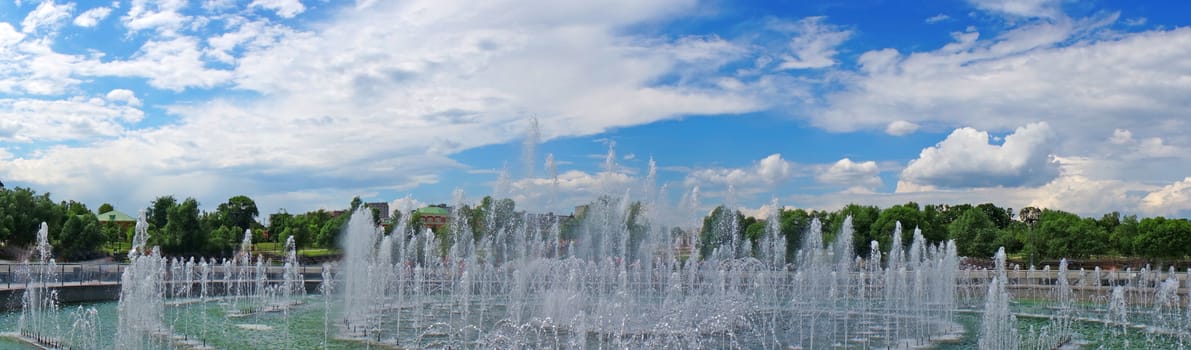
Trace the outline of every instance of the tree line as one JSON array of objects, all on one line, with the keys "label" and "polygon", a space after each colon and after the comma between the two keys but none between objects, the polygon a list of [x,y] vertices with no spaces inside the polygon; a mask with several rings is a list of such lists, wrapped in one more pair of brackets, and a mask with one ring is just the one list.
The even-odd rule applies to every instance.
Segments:
[{"label": "tree line", "polygon": [[[1097,217],[1083,217],[1066,211],[1028,207],[1017,211],[992,204],[924,205],[911,202],[885,208],[854,204],[832,211],[782,208],[776,217],[778,231],[786,240],[788,258],[796,252],[812,219],[820,219],[825,242],[834,242],[846,217],[852,217],[853,252],[858,256],[868,256],[870,241],[879,241],[882,250],[888,251],[896,223],[902,223],[903,244],[908,244],[916,227],[931,244],[954,238],[961,256],[990,257],[1003,245],[1010,254],[1030,254],[1042,259],[1126,256],[1177,260],[1191,256],[1191,221],[1185,218],[1144,217],[1113,212]],[[283,211],[271,214],[267,227],[258,221],[259,211],[251,197],[235,195],[209,212],[200,210],[200,203],[194,198],[157,197],[144,209],[152,244],[160,246],[165,255],[228,256],[237,249],[246,231],[251,231],[253,242],[283,242],[292,235],[300,248],[337,248],[340,235],[354,210],[364,204],[355,197],[344,212],[317,210],[294,215]],[[59,259],[80,260],[102,256],[104,244],[129,241],[132,229],[100,223],[96,214],[112,210],[106,203],[93,212],[85,204],[74,201],[54,202],[49,193],[39,194],[30,188],[12,188],[0,188],[0,244],[7,248],[33,245],[41,221],[48,224],[50,241]],[[529,215],[517,209],[514,200],[486,197],[474,206],[466,204],[454,209],[454,215],[448,224],[433,231],[444,250],[457,238],[450,234],[452,227],[467,227],[474,242],[524,226]],[[696,251],[704,256],[723,241],[713,228],[728,215],[734,216],[733,234],[754,244],[766,232],[767,218],[747,217],[739,211],[720,206],[708,214],[698,232],[700,245]],[[623,220],[632,252],[650,226],[642,217],[642,203],[629,204]],[[598,239],[579,223],[590,218],[581,217],[560,223],[561,240]],[[375,221],[377,225],[397,223],[408,214],[405,236],[426,232],[417,213],[394,211],[389,222]],[[603,207],[614,205],[612,198],[599,198],[588,206]],[[685,234],[682,227],[664,229],[674,235]],[[373,209],[374,218],[381,216]]]},{"label": "tree line", "polygon": [[[980,258],[991,257],[999,247],[1005,247],[1008,253],[1047,259],[1126,256],[1162,259],[1180,259],[1191,257],[1191,222],[1186,218],[1144,217],[1111,212],[1097,218],[1081,216],[1060,210],[1026,207],[1017,212],[1010,208],[1002,208],[993,204],[924,205],[911,202],[882,209],[876,206],[850,204],[836,211],[781,209],[778,216],[780,233],[787,241],[787,257],[791,258],[801,246],[801,240],[814,218],[820,219],[825,243],[834,242],[846,217],[852,217],[853,253],[866,258],[870,251],[869,242],[878,241],[883,252],[890,250],[896,224],[900,222],[903,228],[901,243],[907,246],[911,243],[914,229],[920,229],[928,242],[933,244],[955,239],[959,255]],[[703,255],[715,247],[713,224],[722,220],[722,216],[731,214],[737,217],[737,235],[754,242],[765,232],[766,218],[746,217],[738,211],[733,212],[722,206],[712,211],[705,219],[700,232],[702,245],[699,250]]]}]

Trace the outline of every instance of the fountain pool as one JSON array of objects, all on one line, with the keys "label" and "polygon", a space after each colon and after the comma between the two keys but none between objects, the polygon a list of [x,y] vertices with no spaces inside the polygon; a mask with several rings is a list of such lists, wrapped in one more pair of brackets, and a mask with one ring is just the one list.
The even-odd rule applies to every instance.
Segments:
[{"label": "fountain pool", "polygon": [[[123,273],[119,301],[61,305],[51,282],[58,279],[48,254],[34,255],[20,278],[25,284],[21,312],[0,314],[0,323],[12,331],[0,341],[0,348],[133,349],[239,349],[602,348],[917,349],[1177,348],[1191,344],[1186,273],[1145,269],[1138,271],[1069,271],[1065,262],[1056,269],[1010,269],[998,253],[996,269],[962,269],[952,241],[932,246],[915,230],[904,243],[900,225],[891,235],[893,244],[887,251],[871,241],[867,259],[853,254],[850,218],[830,243],[817,220],[811,223],[798,249],[787,249],[774,224],[753,242],[730,234],[741,224],[725,214],[706,235],[674,235],[671,227],[637,223],[628,200],[604,199],[593,205],[567,236],[559,219],[520,214],[511,219],[492,216],[481,220],[485,236],[474,235],[465,216],[453,216],[450,230],[416,232],[399,223],[394,235],[380,231],[367,210],[354,213],[345,232],[346,257],[335,265],[300,267],[294,254],[274,263],[250,253],[250,235],[236,257],[223,260],[167,258],[145,244],[143,219]],[[700,240],[714,241],[713,248],[700,253]]]}]

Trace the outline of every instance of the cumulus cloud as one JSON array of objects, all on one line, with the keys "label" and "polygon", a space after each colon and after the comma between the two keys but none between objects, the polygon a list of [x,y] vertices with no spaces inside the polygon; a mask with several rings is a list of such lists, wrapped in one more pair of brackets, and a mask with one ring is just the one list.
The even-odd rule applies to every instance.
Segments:
[{"label": "cumulus cloud", "polygon": [[74,4],[70,3],[59,5],[52,1],[42,1],[36,9],[28,13],[21,23],[22,32],[27,33],[34,33],[43,28],[56,26],[69,17],[74,8]]},{"label": "cumulus cloud", "polygon": [[791,176],[791,163],[783,159],[780,154],[773,154],[762,159],[749,168],[712,168],[695,170],[689,173],[686,179],[686,184],[690,186],[704,184],[713,184],[739,186],[754,186],[758,185],[771,186],[786,180]]},{"label": "cumulus cloud", "polygon": [[[1051,159],[1056,136],[1046,122],[1028,124],[1019,128],[1013,133],[1005,137],[1002,145],[990,144],[990,133],[970,128],[956,129],[944,140],[935,146],[923,149],[918,158],[911,161],[901,174],[901,182],[945,188],[951,188],[1035,186],[1047,183],[1058,175],[1058,164]],[[899,192],[904,191],[899,183]]]},{"label": "cumulus cloud", "polygon": [[912,122],[907,121],[903,120],[897,120],[889,123],[885,130],[886,133],[895,136],[902,136],[910,134],[916,131],[919,127],[919,125]]},{"label": "cumulus cloud", "polygon": [[1027,205],[1042,208],[1049,208],[1078,213],[1085,215],[1096,215],[1124,209],[1127,213],[1136,209],[1138,198],[1129,192],[1149,187],[1116,180],[1097,180],[1078,175],[1071,175],[1059,177],[1047,184],[1036,189],[1026,190],[1033,198]]},{"label": "cumulus cloud", "polygon": [[188,2],[184,0],[165,0],[161,1],[145,0],[131,0],[128,13],[120,19],[130,32],[138,32],[144,30],[151,30],[164,35],[174,35],[178,30],[183,29],[193,18],[182,14],[182,10],[188,6]]},{"label": "cumulus cloud", "polygon": [[[1117,15],[1109,13],[1090,18],[1032,22],[991,35],[973,30],[956,33],[952,42],[935,50],[915,52],[899,52],[893,49],[877,49],[860,54],[858,71],[845,73],[843,88],[828,94],[822,107],[811,111],[810,117],[812,124],[831,130],[886,129],[896,121],[955,127],[970,126],[981,130],[1008,131],[1030,122],[1044,120],[1054,125],[1076,125],[1080,127],[1055,129],[1062,137],[1058,148],[1063,154],[1084,155],[1116,129],[1130,130],[1134,135],[1168,135],[1171,128],[1187,128],[1185,96],[1191,95],[1191,84],[1174,84],[1168,77],[1191,75],[1191,66],[1179,62],[1191,54],[1191,27],[1110,35],[1105,28],[1116,21]],[[1165,143],[1176,145],[1188,143],[1188,137],[1169,135]]]},{"label": "cumulus cloud", "polygon": [[1149,193],[1143,198],[1141,208],[1146,212],[1152,215],[1185,215],[1191,211],[1191,177],[1188,177]]},{"label": "cumulus cloud", "polygon": [[879,177],[879,169],[877,163],[873,161],[855,162],[848,158],[843,158],[833,164],[823,172],[816,177],[819,182],[827,184],[842,186],[854,191],[871,191],[880,186],[882,181]]},{"label": "cumulus cloud", "polygon": [[142,102],[136,97],[134,92],[130,90],[126,89],[114,89],[107,93],[105,97],[108,101],[117,102],[121,102],[131,106],[140,106]]},{"label": "cumulus cloud", "polygon": [[[261,96],[253,99],[219,98],[160,104],[173,123],[127,132],[132,119],[108,118],[103,141],[30,153],[0,171],[1,175],[53,188],[55,192],[86,201],[99,192],[75,181],[86,177],[141,204],[157,194],[179,192],[178,184],[187,184],[186,191],[203,192],[203,202],[222,201],[227,188],[240,188],[277,203],[293,211],[328,204],[320,193],[355,194],[402,190],[437,182],[443,170],[466,168],[448,156],[465,149],[512,140],[528,114],[540,115],[544,139],[591,134],[614,128],[698,114],[734,114],[759,110],[765,105],[750,93],[750,81],[729,89],[719,87],[717,69],[746,56],[747,46],[713,36],[661,37],[633,34],[625,28],[666,18],[695,8],[688,0],[605,3],[570,2],[548,7],[518,0],[466,5],[439,1],[383,2],[361,9],[344,8],[313,26],[294,28],[226,12],[226,3],[206,2],[202,8],[224,15],[206,18],[189,17],[184,1],[132,1],[121,20],[130,35],[142,33],[143,45],[128,57],[59,54],[44,46],[45,67],[59,67],[54,92],[66,92],[94,77],[144,78],[152,88],[176,91],[229,87]],[[153,94],[139,91],[101,93],[97,101],[109,109],[133,108]],[[578,188],[600,182],[564,172],[560,184]],[[0,75],[0,92],[9,80],[15,90],[31,79]],[[1,127],[20,130],[43,129],[22,121]],[[782,176],[782,168],[764,168],[766,178]],[[32,65],[16,59],[22,71],[33,72]],[[201,38],[193,29],[200,26],[212,32]],[[627,174],[593,175],[620,179]],[[0,43],[9,35],[0,27]],[[69,134],[58,139],[85,137]],[[665,83],[667,77],[684,77]]]},{"label": "cumulus cloud", "polygon": [[88,61],[80,71],[85,74],[94,75],[147,78],[150,85],[157,88],[178,91],[191,87],[210,88],[232,79],[232,72],[223,70],[210,68],[202,58],[198,39],[186,36],[178,36],[170,39],[148,41],[128,60],[105,62]]},{"label": "cumulus cloud", "polygon": [[974,6],[982,10],[1015,17],[1034,18],[1038,17],[1045,18],[1053,18],[1061,16],[1061,0],[969,0]]},{"label": "cumulus cloud", "polygon": [[11,142],[26,143],[36,141],[48,142],[90,140],[100,137],[113,137],[123,135],[126,125],[140,121],[144,115],[142,111],[129,104],[113,104],[101,98],[80,96],[62,100],[23,98],[0,99],[0,142]]},{"label": "cumulus cloud", "polygon": [[838,52],[836,48],[853,35],[851,31],[824,23],[825,17],[809,17],[793,23],[784,23],[775,25],[781,30],[795,34],[788,43],[788,53],[780,57],[778,69],[803,69],[824,68],[833,66],[837,63],[834,57]]},{"label": "cumulus cloud", "polygon": [[1109,139],[1109,142],[1116,145],[1121,145],[1130,144],[1134,142],[1132,134],[1129,130],[1119,129],[1119,128],[1114,130],[1112,135]]},{"label": "cumulus cloud", "polygon": [[298,0],[253,0],[250,6],[273,10],[280,16],[284,18],[291,18],[305,11],[305,6]]},{"label": "cumulus cloud", "polygon": [[81,27],[94,27],[101,21],[110,15],[112,9],[108,7],[97,7],[86,11],[76,17],[73,21],[74,24]]}]

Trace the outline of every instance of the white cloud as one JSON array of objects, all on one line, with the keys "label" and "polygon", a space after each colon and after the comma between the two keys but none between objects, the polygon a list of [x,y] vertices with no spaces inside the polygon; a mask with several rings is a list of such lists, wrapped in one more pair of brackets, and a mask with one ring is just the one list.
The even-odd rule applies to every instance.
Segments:
[{"label": "white cloud", "polygon": [[1142,199],[1142,209],[1147,213],[1153,215],[1187,215],[1191,210],[1191,177],[1187,177],[1182,180],[1163,187],[1155,191],[1149,193]]},{"label": "white cloud", "polygon": [[880,186],[882,181],[879,177],[879,168],[876,162],[872,161],[855,162],[848,158],[843,158],[833,164],[823,172],[816,177],[819,182],[827,184],[843,186],[853,190],[871,191]]},{"label": "white cloud", "polygon": [[110,15],[112,9],[108,7],[97,7],[86,11],[76,17],[73,21],[74,24],[81,27],[94,27],[101,21]]},{"label": "white cloud", "polygon": [[1129,130],[1119,129],[1119,128],[1114,130],[1112,135],[1109,139],[1109,142],[1116,145],[1121,145],[1130,144],[1134,142],[1132,134]]},{"label": "white cloud", "polygon": [[1104,28],[1116,19],[1115,13],[1102,16],[1085,19],[1065,19],[1025,24],[989,38],[973,31],[956,34],[953,42],[934,51],[900,53],[891,49],[873,50],[860,55],[860,71],[843,74],[843,87],[825,97],[826,102],[810,113],[811,124],[835,131],[883,130],[896,121],[952,127],[970,126],[982,130],[1004,132],[1033,121],[1048,121],[1052,126],[1079,125],[1055,129],[1062,142],[1057,145],[1060,154],[1085,155],[1116,129],[1130,130],[1134,135],[1155,135],[1163,137],[1166,144],[1176,146],[1191,143],[1191,135],[1171,135],[1168,130],[1187,129],[1185,96],[1191,95],[1191,84],[1177,83],[1169,77],[1191,76],[1191,66],[1178,63],[1191,54],[1191,27],[1133,33],[1110,33]]},{"label": "white cloud", "polygon": [[145,30],[153,30],[163,35],[172,36],[180,29],[184,28],[193,18],[180,13],[188,5],[186,0],[132,0],[127,14],[121,18],[124,25],[133,33]]},{"label": "white cloud", "polygon": [[138,77],[147,78],[149,85],[157,88],[178,91],[191,87],[211,88],[230,80],[233,72],[208,67],[202,56],[197,38],[185,36],[178,36],[162,41],[146,41],[130,60],[106,62],[102,63],[91,61],[79,69],[81,74],[105,76]]},{"label": "white cloud", "polygon": [[780,154],[772,154],[758,161],[749,167],[737,168],[705,168],[692,170],[688,172],[683,184],[687,188],[698,187],[703,190],[702,196],[708,198],[716,198],[720,201],[730,206],[739,205],[738,200],[750,201],[760,194],[771,191],[795,175],[792,163],[782,158]]},{"label": "white cloud", "polygon": [[557,187],[554,179],[546,178],[529,178],[519,179],[511,183],[509,188],[511,196],[520,208],[538,212],[553,212],[558,213],[569,212],[570,206],[584,204],[601,195],[622,195],[627,194],[635,200],[644,199],[644,190],[640,180],[625,173],[616,173],[602,172],[593,174],[577,170],[569,170],[558,174]]},{"label": "white cloud", "polygon": [[953,204],[990,202],[1002,207],[1019,208],[1030,206],[1068,211],[1085,216],[1095,216],[1114,211],[1133,213],[1138,212],[1141,199],[1139,193],[1152,191],[1154,186],[1133,182],[1117,180],[1098,180],[1070,173],[1064,168],[1064,174],[1045,184],[1035,187],[993,187],[956,190],[924,187],[911,191],[901,191],[894,193],[881,193],[861,191],[846,191],[817,195],[795,195],[790,198],[796,203],[817,209],[834,210],[850,203],[862,203],[886,207],[911,201],[923,204]]},{"label": "white cloud", "polygon": [[[748,53],[742,45],[712,36],[668,38],[628,34],[627,27],[664,19],[695,8],[690,0],[644,2],[624,0],[617,4],[575,2],[546,7],[520,1],[468,4],[433,1],[377,3],[365,10],[341,9],[325,21],[299,30],[232,16],[206,40],[189,36],[188,29],[206,22],[183,13],[186,2],[132,2],[127,16],[121,17],[130,34],[154,30],[131,58],[108,58],[56,55],[69,81],[58,92],[79,84],[78,77],[142,77],[154,88],[172,90],[230,87],[260,95],[256,99],[220,98],[161,105],[174,122],[133,132],[121,129],[108,139],[79,146],[63,146],[25,155],[0,173],[44,186],[69,197],[88,201],[104,193],[120,192],[129,202],[144,203],[156,195],[181,192],[201,192],[203,202],[219,203],[233,187],[294,211],[328,203],[314,192],[357,194],[406,189],[437,182],[440,171],[464,168],[447,156],[464,149],[508,141],[519,133],[526,115],[540,115],[544,139],[598,133],[613,127],[635,125],[693,114],[745,113],[765,107],[752,93],[752,81],[734,90],[719,89],[714,71]],[[104,103],[126,108],[154,93],[139,91],[135,93],[114,92]],[[564,186],[581,187],[591,181],[574,174],[562,176]],[[109,187],[104,191],[76,180],[86,178]],[[781,168],[766,168],[768,176],[781,176]],[[678,81],[660,84],[661,77],[683,77]],[[209,3],[211,11],[220,11],[217,3]],[[215,61],[235,67],[226,71]],[[600,176],[624,178],[620,173]]]},{"label": "white cloud", "polygon": [[91,140],[100,137],[114,137],[122,135],[127,124],[140,121],[144,115],[142,111],[129,105],[113,105],[101,98],[81,96],[62,100],[48,100],[25,98],[0,99],[0,141],[25,143],[36,141],[49,142],[79,140]]},{"label": "white cloud", "polygon": [[930,17],[926,19],[925,18],[925,23],[932,24],[941,22],[950,19],[950,15],[949,17],[948,15],[941,13],[938,14]]},{"label": "white cloud", "polygon": [[1030,18],[1036,17],[1047,18],[1054,18],[1062,16],[1060,0],[969,0],[973,5],[982,10],[1012,16]]},{"label": "white cloud", "polygon": [[897,121],[890,122],[888,126],[886,127],[885,132],[890,135],[897,136],[902,136],[910,134],[918,130],[919,125],[912,122],[907,121],[903,120],[895,120]]},{"label": "white cloud", "polygon": [[280,16],[284,18],[291,18],[305,11],[306,9],[304,5],[298,0],[253,0],[250,6],[273,10]]},{"label": "white cloud", "polygon": [[1135,190],[1149,188],[1145,186],[1116,180],[1096,180],[1077,175],[1059,177],[1047,184],[1036,189],[1026,190],[1033,198],[1027,205],[1042,208],[1049,208],[1078,213],[1082,215],[1097,216],[1104,213],[1123,210],[1129,212],[1137,209],[1138,198],[1129,193]]},{"label": "white cloud", "polygon": [[58,26],[64,20],[69,18],[74,8],[74,4],[70,3],[59,5],[52,0],[41,2],[36,9],[28,13],[21,23],[22,32],[27,33],[35,33],[41,28]]},{"label": "white cloud", "polygon": [[24,34],[16,30],[11,24],[4,22],[0,22],[0,54],[7,50],[7,48],[23,40],[25,36]]},{"label": "white cloud", "polygon": [[130,106],[140,106],[141,102],[135,95],[133,91],[126,89],[114,89],[107,93],[105,97],[108,101],[117,102],[122,102]]},{"label": "white cloud", "polygon": [[789,52],[781,57],[778,69],[803,69],[824,68],[833,66],[837,63],[834,57],[837,53],[837,47],[851,36],[852,32],[824,23],[824,17],[808,17],[794,23],[779,23],[774,25],[780,30],[792,33],[794,36],[787,44]]},{"label": "white cloud", "polygon": [[1112,145],[1105,154],[1112,155],[1124,160],[1150,160],[1158,158],[1174,158],[1187,155],[1180,147],[1169,144],[1161,137],[1150,137],[1139,140],[1134,138],[1133,134],[1130,130],[1120,129],[1119,128],[1114,130],[1112,135],[1108,139],[1108,143]]},{"label": "white cloud", "polygon": [[990,144],[988,132],[967,128],[956,129],[944,140],[935,146],[923,149],[918,158],[911,161],[901,174],[901,182],[947,188],[1037,186],[1048,182],[1058,176],[1058,164],[1051,159],[1056,136],[1047,123],[1034,123],[1019,128],[1012,134],[1006,136],[1002,145]]},{"label": "white cloud", "polygon": [[428,204],[409,196],[405,197],[399,198],[389,202],[389,207],[391,211],[395,210],[399,210],[404,213],[421,208],[426,206]]}]

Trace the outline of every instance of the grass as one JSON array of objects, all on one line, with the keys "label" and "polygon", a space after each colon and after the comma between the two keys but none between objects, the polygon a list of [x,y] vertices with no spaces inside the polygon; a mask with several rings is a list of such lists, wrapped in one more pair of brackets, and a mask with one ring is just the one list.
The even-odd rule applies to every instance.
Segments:
[{"label": "grass", "polygon": [[308,249],[303,249],[298,251],[298,255],[305,257],[319,257],[335,255],[340,253],[342,251],[323,248],[312,248]]}]

